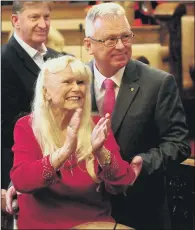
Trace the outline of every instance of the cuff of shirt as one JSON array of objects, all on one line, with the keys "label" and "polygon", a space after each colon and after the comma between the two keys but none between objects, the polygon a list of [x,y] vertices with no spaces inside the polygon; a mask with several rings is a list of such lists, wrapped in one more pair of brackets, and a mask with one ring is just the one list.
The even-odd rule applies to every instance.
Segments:
[{"label": "cuff of shirt", "polygon": [[103,181],[112,180],[114,179],[116,174],[119,167],[119,166],[116,160],[115,155],[111,153],[111,157],[110,161],[111,160],[110,164],[101,168],[100,166],[99,168],[98,175],[101,180]]},{"label": "cuff of shirt", "polygon": [[46,184],[48,185],[52,184],[56,184],[56,183],[60,182],[60,177],[59,170],[57,173],[54,169],[50,162],[49,155],[45,157],[43,157],[41,164],[42,162],[43,169],[42,176],[44,179]]}]

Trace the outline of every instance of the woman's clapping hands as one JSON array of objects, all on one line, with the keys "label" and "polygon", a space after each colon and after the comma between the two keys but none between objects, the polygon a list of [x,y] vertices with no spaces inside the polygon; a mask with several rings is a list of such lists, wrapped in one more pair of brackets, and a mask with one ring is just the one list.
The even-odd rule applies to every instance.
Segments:
[{"label": "woman's clapping hands", "polygon": [[83,109],[79,108],[74,113],[71,119],[67,128],[66,140],[65,144],[66,148],[70,153],[74,153],[76,151],[77,145],[77,136],[81,121],[82,115],[82,110]]},{"label": "woman's clapping hands", "polygon": [[110,129],[110,115],[108,114],[106,114],[104,118],[103,116],[98,122],[94,128],[92,132],[91,139],[92,149],[94,153],[102,148],[107,137],[109,133]]}]

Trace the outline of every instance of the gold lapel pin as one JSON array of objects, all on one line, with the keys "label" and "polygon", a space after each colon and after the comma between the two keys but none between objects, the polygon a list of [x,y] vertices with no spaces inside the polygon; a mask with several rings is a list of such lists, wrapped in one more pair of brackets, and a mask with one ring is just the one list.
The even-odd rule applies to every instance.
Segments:
[{"label": "gold lapel pin", "polygon": [[134,88],[129,89],[131,90],[132,93],[134,90]]}]

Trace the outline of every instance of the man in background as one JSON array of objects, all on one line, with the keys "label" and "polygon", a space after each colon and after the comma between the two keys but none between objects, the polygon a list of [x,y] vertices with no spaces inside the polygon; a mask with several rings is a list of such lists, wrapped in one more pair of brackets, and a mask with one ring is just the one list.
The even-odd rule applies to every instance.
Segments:
[{"label": "man in background", "polygon": [[1,131],[2,138],[1,142],[2,158],[2,188],[7,188],[10,181],[9,176],[9,172],[12,166],[12,154],[11,149],[13,145],[13,130],[15,122],[19,115],[30,111],[31,102],[33,98],[34,85],[42,65],[47,58],[56,56],[58,53],[51,49],[47,49],[44,44],[46,42],[50,26],[51,4],[42,1],[36,2],[13,1],[13,13],[11,19],[14,29],[14,33],[6,45],[2,45],[1,66],[1,86],[2,90],[1,111]]}]

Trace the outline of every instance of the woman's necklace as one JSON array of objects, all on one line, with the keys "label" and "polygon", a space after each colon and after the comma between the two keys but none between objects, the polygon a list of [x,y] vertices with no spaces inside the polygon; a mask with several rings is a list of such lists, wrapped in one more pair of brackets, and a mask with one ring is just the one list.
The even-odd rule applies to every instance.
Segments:
[{"label": "woman's necklace", "polygon": [[75,155],[76,154],[72,154],[68,157],[67,162],[68,162],[70,171],[72,176],[73,176],[73,169],[75,166],[79,166],[78,167],[81,171],[86,173],[87,171],[86,170],[81,168],[79,164],[78,159],[74,165],[73,162],[73,158]]}]

